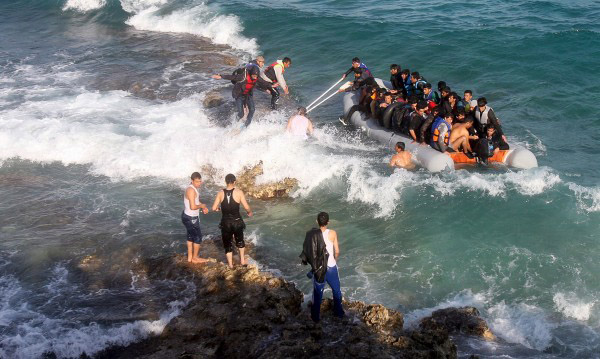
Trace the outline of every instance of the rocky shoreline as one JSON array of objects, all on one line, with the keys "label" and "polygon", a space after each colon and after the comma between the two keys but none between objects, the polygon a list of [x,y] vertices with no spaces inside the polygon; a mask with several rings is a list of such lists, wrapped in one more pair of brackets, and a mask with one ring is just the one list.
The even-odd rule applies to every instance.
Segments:
[{"label": "rocky shoreline", "polygon": [[[311,321],[307,303],[303,303],[303,294],[292,283],[268,273],[261,272],[253,265],[228,268],[224,263],[214,262],[198,265],[189,265],[183,256],[153,258],[149,264],[149,279],[188,278],[196,285],[196,296],[177,318],[173,319],[160,335],[123,347],[111,347],[95,355],[96,358],[343,358],[457,358],[457,348],[450,337],[454,333],[479,336],[494,341],[493,335],[474,307],[442,309],[423,319],[417,329],[405,330],[403,314],[378,304],[369,304],[358,301],[344,301],[346,317],[340,320],[332,315],[330,298],[322,303],[322,323],[315,324]],[[217,253],[218,241],[204,242],[201,253]]]}]

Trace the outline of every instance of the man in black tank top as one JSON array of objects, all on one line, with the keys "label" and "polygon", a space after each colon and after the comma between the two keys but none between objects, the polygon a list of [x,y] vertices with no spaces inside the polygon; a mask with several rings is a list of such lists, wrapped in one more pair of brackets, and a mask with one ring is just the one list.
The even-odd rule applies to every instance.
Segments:
[{"label": "man in black tank top", "polygon": [[222,213],[222,218],[220,224],[222,235],[222,239],[229,267],[233,268],[233,242],[240,251],[240,264],[245,265],[246,263],[244,252],[245,245],[243,233],[245,228],[245,224],[240,213],[239,208],[241,203],[250,218],[253,214],[246,200],[244,193],[240,190],[235,188],[236,177],[232,174],[228,174],[225,178],[227,187],[218,193],[213,204],[213,211],[218,211],[220,206]]}]

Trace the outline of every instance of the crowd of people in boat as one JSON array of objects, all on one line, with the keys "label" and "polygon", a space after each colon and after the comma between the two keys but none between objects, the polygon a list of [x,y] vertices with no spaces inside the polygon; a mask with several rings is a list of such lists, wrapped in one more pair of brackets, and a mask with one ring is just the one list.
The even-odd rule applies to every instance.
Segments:
[{"label": "crowd of people in boat", "polygon": [[495,152],[510,149],[499,121],[492,108],[488,106],[486,98],[481,96],[475,101],[472,90],[465,90],[462,97],[448,86],[445,81],[439,81],[436,90],[419,72],[402,69],[400,65],[394,64],[390,65],[390,78],[391,88],[386,88],[379,85],[366,65],[357,58],[353,58],[351,67],[343,74],[343,78],[351,74],[355,77],[351,86],[343,87],[339,91],[360,91],[359,101],[341,119],[347,123],[356,110],[377,121],[379,125],[411,138],[415,143],[426,144],[441,152],[463,152],[469,156],[475,156],[477,151]]}]

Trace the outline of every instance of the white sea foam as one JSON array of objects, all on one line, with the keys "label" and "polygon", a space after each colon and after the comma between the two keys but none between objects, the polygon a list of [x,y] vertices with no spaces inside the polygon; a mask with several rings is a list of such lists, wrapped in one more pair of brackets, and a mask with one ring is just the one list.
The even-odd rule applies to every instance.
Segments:
[{"label": "white sea foam", "polygon": [[[4,333],[0,341],[0,358],[40,358],[46,353],[53,353],[60,358],[69,358],[78,357],[85,353],[90,356],[111,345],[124,345],[141,340],[151,335],[160,334],[164,328],[172,319],[180,314],[182,309],[188,304],[189,299],[169,303],[167,309],[161,314],[157,320],[138,320],[133,322],[111,327],[102,326],[94,322],[84,325],[66,320],[52,318],[31,309],[31,307],[22,297],[26,296],[17,279],[11,276],[1,276],[0,282],[0,327],[4,327]],[[58,269],[58,277],[62,278],[62,270]],[[11,300],[14,296],[22,299],[16,301]],[[18,322],[18,326],[13,325]]]},{"label": "white sea foam", "polygon": [[578,209],[588,212],[600,212],[600,187],[585,187],[572,183],[568,183],[569,189],[574,192],[577,202]]},{"label": "white sea foam", "polygon": [[167,14],[163,14],[160,7],[156,6],[145,7],[141,10],[141,6],[129,4],[123,7],[137,12],[125,22],[139,30],[180,33],[186,33],[200,36],[208,38],[213,42],[217,44],[228,45],[235,49],[244,51],[254,55],[258,52],[258,46],[256,40],[247,38],[242,35],[243,30],[243,26],[239,18],[234,15],[223,15],[217,13],[204,4],[200,4],[189,8],[173,11]]},{"label": "white sea foam", "polygon": [[587,302],[578,298],[574,293],[567,293],[557,292],[553,297],[553,301],[557,310],[567,317],[575,319],[581,321],[585,321],[589,320],[592,313],[592,310],[595,304],[595,301],[591,301]]},{"label": "white sea foam", "polygon": [[544,310],[534,305],[524,303],[514,304],[507,304],[503,301],[487,309],[487,317],[488,323],[493,333],[505,340],[512,343],[518,343],[532,349],[542,350],[548,347],[553,337],[552,330],[558,326],[549,320]]},{"label": "white sea foam", "polygon": [[106,0],[67,0],[63,7],[63,11],[68,10],[73,10],[83,12],[85,12],[101,8],[106,4]]}]

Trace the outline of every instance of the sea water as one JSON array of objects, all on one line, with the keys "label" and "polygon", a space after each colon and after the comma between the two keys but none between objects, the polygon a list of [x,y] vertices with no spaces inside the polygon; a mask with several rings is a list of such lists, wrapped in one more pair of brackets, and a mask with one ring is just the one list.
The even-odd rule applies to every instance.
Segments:
[{"label": "sea water", "polygon": [[[595,1],[415,2],[373,1],[259,1],[88,0],[38,1],[0,2],[0,358],[31,358],[53,353],[60,357],[91,355],[111,345],[131,343],[158,332],[192,300],[193,285],[184,279],[159,281],[144,276],[150,258],[185,252],[185,232],[179,218],[189,173],[200,170],[207,180],[201,191],[201,201],[211,204],[225,174],[263,162],[259,184],[294,177],[299,183],[291,198],[268,201],[250,200],[256,217],[246,220],[248,239],[257,245],[256,259],[262,267],[295,282],[307,294],[312,288],[298,259],[305,231],[313,227],[318,211],[327,211],[340,240],[339,268],[345,298],[381,304],[403,311],[408,328],[439,307],[471,305],[477,307],[499,339],[495,343],[459,337],[459,354],[465,356],[532,358],[600,358],[600,222],[599,107],[600,5]],[[536,156],[540,166],[534,169],[470,168],[436,174],[387,168],[390,151],[365,137],[360,130],[340,125],[341,99],[335,97],[311,113],[317,131],[309,141],[296,140],[281,132],[295,106],[308,104],[340,77],[357,55],[377,77],[388,78],[390,63],[418,71],[434,85],[442,79],[458,94],[469,88],[476,98],[484,95],[499,117],[510,143],[527,146]],[[209,78],[212,73],[233,71],[220,58],[248,59],[262,53],[269,63],[288,55],[294,61],[285,74],[291,93],[278,111],[268,111],[268,95],[255,94],[258,109],[251,127],[236,135],[231,101],[217,112],[203,108],[202,101],[207,91],[230,92],[230,83]],[[203,232],[209,238],[218,236],[218,213],[201,216]]]}]

